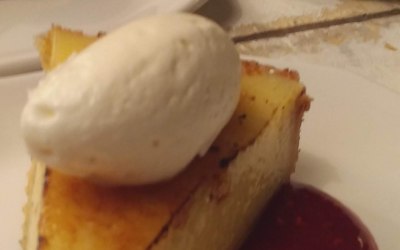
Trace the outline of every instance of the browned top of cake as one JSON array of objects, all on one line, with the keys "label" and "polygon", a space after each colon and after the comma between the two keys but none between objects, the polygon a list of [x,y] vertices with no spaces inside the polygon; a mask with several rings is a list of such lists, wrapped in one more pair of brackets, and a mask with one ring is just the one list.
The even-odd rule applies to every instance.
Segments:
[{"label": "browned top of cake", "polygon": [[271,74],[275,74],[294,81],[299,81],[300,79],[299,75],[297,71],[285,68],[286,69],[278,69],[272,66],[268,65],[263,65],[261,66],[258,62],[252,61],[242,61],[242,69],[244,73],[245,74],[249,75],[266,74],[264,73]]}]

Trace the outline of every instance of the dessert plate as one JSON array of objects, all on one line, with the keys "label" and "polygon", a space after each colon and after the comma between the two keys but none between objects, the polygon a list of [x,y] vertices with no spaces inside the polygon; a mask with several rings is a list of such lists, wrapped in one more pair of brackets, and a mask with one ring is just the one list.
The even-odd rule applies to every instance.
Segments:
[{"label": "dessert plate", "polygon": [[8,75],[32,71],[40,69],[39,59],[34,47],[34,42],[33,37],[48,30],[51,24],[57,24],[73,28],[75,27],[88,33],[100,31],[108,31],[130,20],[148,15],[160,13],[179,11],[192,11],[204,4],[207,0],[117,0],[110,1],[104,0],[87,0],[83,1],[75,0],[63,0],[59,1],[49,0],[0,0],[0,76]]},{"label": "dessert plate", "polygon": [[[278,61],[252,57],[252,59],[282,67],[289,67],[299,70],[303,82],[305,82],[309,93],[314,99],[311,110],[306,114],[302,129],[300,157],[296,173],[292,176],[294,180],[310,184],[337,198],[359,216],[373,234],[381,250],[392,250],[398,248],[398,234],[400,230],[400,111],[400,96],[361,77],[346,71],[291,61]],[[41,73],[36,73],[0,79],[0,215],[3,219],[0,229],[0,249],[19,249],[18,241],[21,237],[21,227],[23,220],[22,207],[26,199],[24,194],[27,178],[27,172],[30,166],[29,157],[24,148],[19,129],[19,115],[26,99],[27,90],[35,85]]]}]

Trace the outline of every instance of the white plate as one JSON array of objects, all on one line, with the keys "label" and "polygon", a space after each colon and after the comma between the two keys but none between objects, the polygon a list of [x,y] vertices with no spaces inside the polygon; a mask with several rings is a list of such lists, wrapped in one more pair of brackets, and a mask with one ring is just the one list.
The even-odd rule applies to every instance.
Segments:
[{"label": "white plate", "polygon": [[108,31],[132,19],[152,14],[177,11],[194,11],[208,0],[111,0],[57,0],[0,0],[0,76],[32,71],[40,69],[38,56],[34,47],[34,37],[48,30],[53,23],[89,32],[97,33],[97,31]]},{"label": "white plate", "polygon": [[[349,72],[323,67],[292,62],[273,61],[258,59],[278,66],[295,68],[300,72],[302,79],[306,84],[309,93],[314,99],[311,110],[306,115],[302,129],[300,158],[294,179],[314,185],[342,201],[358,215],[373,233],[381,250],[391,250],[398,249],[398,239],[400,228],[400,96]],[[0,248],[9,250],[18,249],[18,240],[21,236],[22,213],[21,209],[25,200],[24,189],[26,182],[26,175],[29,165],[29,158],[25,151],[20,137],[18,120],[20,111],[25,100],[26,90],[32,87],[38,78],[38,73],[0,81],[0,215],[3,220],[0,227]]]}]

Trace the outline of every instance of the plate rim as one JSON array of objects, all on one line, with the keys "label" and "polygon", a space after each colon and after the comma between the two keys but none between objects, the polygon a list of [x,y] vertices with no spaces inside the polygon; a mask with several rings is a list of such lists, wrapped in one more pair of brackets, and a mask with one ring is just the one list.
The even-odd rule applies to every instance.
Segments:
[{"label": "plate rim", "polygon": [[[11,52],[0,54],[1,59],[0,64],[0,77],[36,71],[41,69],[39,57],[33,46],[33,37],[31,46],[24,42],[25,45],[31,48],[17,48]],[[166,8],[161,11],[158,9],[156,13],[148,13],[144,15],[148,15],[172,12],[192,12],[196,10],[206,3],[209,0],[180,0],[172,5],[173,7]],[[121,25],[119,18],[110,19],[108,25],[112,24],[112,29],[103,29],[99,26],[98,30],[103,30],[108,31]],[[9,6],[15,4],[16,7],[25,1],[12,2],[14,1],[0,1],[0,9],[2,4]],[[123,23],[127,22],[136,18],[138,14],[133,10],[127,18],[123,19]],[[170,1],[167,0],[151,0],[164,5]],[[53,21],[48,20],[48,26],[50,27]],[[33,25],[31,24],[25,23],[21,27]],[[5,28],[6,30],[11,27],[12,29],[14,24],[11,24],[10,27]],[[128,3],[135,0],[124,0]],[[26,4],[31,4],[31,2],[25,0]],[[43,1],[43,3],[38,2],[37,4],[42,4],[47,1]],[[79,4],[79,0],[74,0],[78,4]],[[2,38],[2,34],[0,30],[0,38]],[[16,25],[20,28],[21,24]],[[149,1],[141,0],[147,3]],[[31,35],[34,37],[35,33]],[[139,17],[141,16],[139,12]]]}]

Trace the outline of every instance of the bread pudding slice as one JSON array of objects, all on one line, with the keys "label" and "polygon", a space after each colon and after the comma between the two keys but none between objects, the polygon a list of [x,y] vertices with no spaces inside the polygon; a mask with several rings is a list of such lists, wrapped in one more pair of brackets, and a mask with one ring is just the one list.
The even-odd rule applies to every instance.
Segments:
[{"label": "bread pudding slice", "polygon": [[[25,208],[26,218],[24,228],[23,249],[28,250],[96,249],[119,250],[125,249],[140,250],[175,250],[234,249],[238,248],[262,209],[279,186],[288,180],[290,175],[294,170],[298,154],[299,134],[304,111],[308,110],[310,101],[296,71],[280,70],[245,60],[242,64],[241,95],[239,103],[233,116],[204,157],[194,159],[184,172],[167,182],[146,186],[124,187],[110,187],[100,186],[79,178],[64,175],[48,168],[41,163],[33,160],[27,188],[28,202]],[[73,40],[73,43],[59,39],[50,39],[54,31],[39,39],[41,45],[48,46],[48,50],[41,50],[42,61],[51,62],[43,65],[46,70],[63,61],[48,60],[49,57],[57,58],[58,48],[66,46],[68,51],[80,50],[87,45],[85,35],[62,29],[63,36]]]}]

